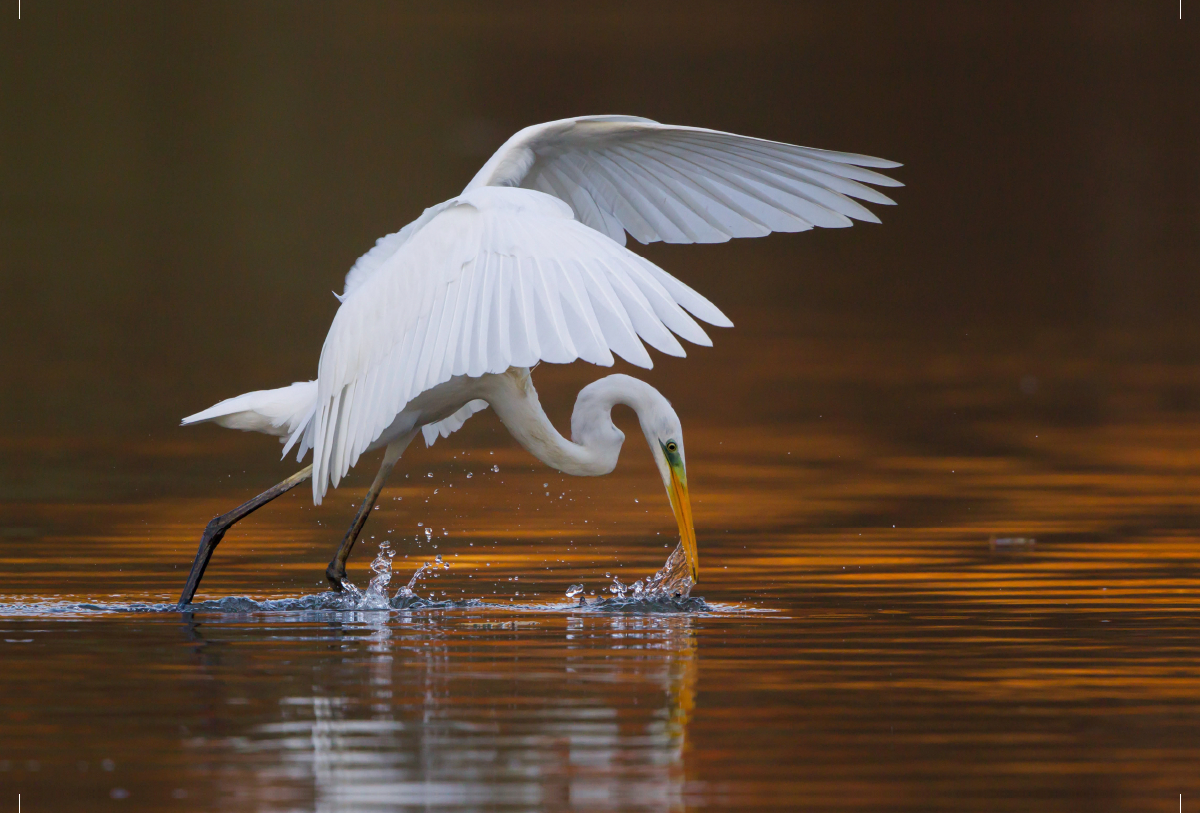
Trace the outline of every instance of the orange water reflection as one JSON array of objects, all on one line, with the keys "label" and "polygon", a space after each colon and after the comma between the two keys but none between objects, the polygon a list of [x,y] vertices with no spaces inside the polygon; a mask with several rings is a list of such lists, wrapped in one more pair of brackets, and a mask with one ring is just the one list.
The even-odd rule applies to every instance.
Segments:
[{"label": "orange water reflection", "polygon": [[[439,552],[453,567],[423,589],[450,598],[483,598],[488,606],[450,612],[246,617],[55,613],[37,600],[117,604],[174,600],[205,520],[272,481],[278,471],[229,433],[177,446],[13,443],[14,455],[72,449],[37,488],[65,496],[3,503],[4,662],[0,782],[46,809],[187,807],[230,810],[515,809],[956,809],[964,797],[977,809],[1152,809],[1197,793],[1200,574],[1195,553],[1198,423],[1159,406],[1155,392],[1191,372],[1111,370],[1116,397],[1028,403],[1014,394],[1003,354],[980,353],[957,365],[901,347],[896,358],[823,366],[821,345],[809,343],[803,376],[778,383],[774,399],[799,405],[791,422],[737,422],[727,400],[709,406],[698,392],[673,394],[684,409],[702,569],[699,593],[725,610],[701,616],[631,617],[519,610],[516,604],[560,602],[572,582],[599,593],[614,573],[627,583],[657,568],[675,541],[666,499],[647,455],[631,442],[615,475],[597,480],[567,479],[532,463],[483,415],[460,435],[410,455],[373,516],[350,572],[362,584],[378,540],[393,539],[400,578]],[[217,551],[200,595],[287,596],[319,591],[323,567],[364,485],[356,480],[316,510],[300,488],[238,526]],[[549,369],[536,374],[553,401],[594,372]],[[117,463],[122,473],[103,480],[91,459]],[[993,537],[1034,537],[1032,545],[990,545]]]}]

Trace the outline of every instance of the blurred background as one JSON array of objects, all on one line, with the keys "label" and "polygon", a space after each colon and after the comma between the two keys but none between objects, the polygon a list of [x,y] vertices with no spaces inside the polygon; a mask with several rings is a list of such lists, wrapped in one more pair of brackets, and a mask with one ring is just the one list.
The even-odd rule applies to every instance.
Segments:
[{"label": "blurred background", "polygon": [[[7,435],[174,436],[177,419],[231,394],[315,377],[317,357],[347,269],[373,242],[459,190],[507,135],[531,123],[584,113],[624,113],[902,161],[898,207],[878,211],[884,224],[695,247],[650,246],[644,253],[724,307],[742,333],[867,336],[908,344],[913,353],[998,341],[1025,359],[1011,390],[1065,352],[1098,361],[1138,352],[1149,362],[1194,361],[1200,338],[1194,314],[1200,291],[1200,106],[1192,103],[1200,62],[1195,29],[1171,2],[972,2],[601,3],[574,10],[565,4],[415,4],[70,2],[28,1],[0,25],[0,332],[1,418]],[[728,334],[717,332],[716,347],[664,372],[718,382]],[[1178,381],[1163,396],[1179,409],[1200,409],[1197,382]],[[737,400],[740,394],[713,386],[710,397]]]}]

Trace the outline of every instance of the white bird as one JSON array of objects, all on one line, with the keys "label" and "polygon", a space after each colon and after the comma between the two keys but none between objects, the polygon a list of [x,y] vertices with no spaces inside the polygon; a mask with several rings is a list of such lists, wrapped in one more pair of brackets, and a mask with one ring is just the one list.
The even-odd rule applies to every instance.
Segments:
[{"label": "white bird", "polygon": [[430,446],[489,404],[518,442],[542,462],[569,475],[596,476],[613,471],[624,437],[609,415],[617,403],[633,407],[666,487],[693,579],[699,574],[680,421],[666,398],[644,381],[616,374],[587,385],[577,396],[569,441],[558,432],[540,407],[528,370],[540,362],[614,364],[614,353],[639,367],[653,367],[643,341],[666,355],[686,355],[675,335],[702,346],[712,342],[692,317],[722,328],[733,324],[707,299],[625,246],[625,231],[640,242],[707,243],[822,227],[850,227],[852,219],[879,222],[857,199],[884,205],[894,202],[866,184],[894,187],[902,184],[865,167],[890,168],[900,164],[868,156],[826,151],[628,116],[585,116],[531,126],[510,137],[456,197],[432,207],[403,229],[381,239],[351,267],[320,357],[317,380],[237,396],[182,420],[274,434],[301,460],[310,449],[313,463],[254,499],[208,523],[179,605],[190,604],[215,546],[235,522],[311,476],[315,504],[369,451],[385,448],[382,466],[326,573],[334,590],[341,590],[347,557],[393,466],[419,431]]}]

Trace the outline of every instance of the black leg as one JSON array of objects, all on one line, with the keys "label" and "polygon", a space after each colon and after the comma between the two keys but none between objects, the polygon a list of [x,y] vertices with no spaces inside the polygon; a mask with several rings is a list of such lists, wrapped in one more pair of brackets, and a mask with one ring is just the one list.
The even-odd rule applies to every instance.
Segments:
[{"label": "black leg", "polygon": [[309,465],[275,486],[225,514],[216,517],[208,523],[204,531],[197,554],[180,598],[179,607],[182,608],[191,603],[213,553],[228,529],[246,516],[305,481],[311,476],[313,466]]},{"label": "black leg", "polygon": [[346,577],[345,566],[354,544],[366,522],[392,469],[416,433],[415,432],[387,446],[382,464],[339,547],[326,569],[325,575],[333,590],[337,592],[342,592],[342,582]]}]

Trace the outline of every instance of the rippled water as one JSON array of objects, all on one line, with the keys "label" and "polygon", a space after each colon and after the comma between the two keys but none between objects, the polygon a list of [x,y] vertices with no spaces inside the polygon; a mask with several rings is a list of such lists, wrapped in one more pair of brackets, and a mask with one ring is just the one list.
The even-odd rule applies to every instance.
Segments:
[{"label": "rippled water", "polygon": [[[289,495],[234,530],[219,549],[191,612],[173,608],[205,519],[252,493],[251,484],[204,486],[211,494],[5,502],[0,557],[0,792],[22,795],[24,810],[679,810],[691,808],[834,810],[1172,810],[1200,796],[1200,588],[1194,500],[1200,430],[1188,416],[1153,411],[1154,420],[1122,419],[1078,425],[1037,416],[938,423],[962,450],[952,455],[911,440],[904,425],[874,434],[862,423],[816,419],[788,428],[688,428],[702,568],[691,607],[623,606],[605,588],[650,577],[674,546],[671,517],[650,464],[633,448],[611,479],[574,481],[545,473],[491,434],[422,453],[374,515],[349,571],[364,588],[383,537],[396,552],[390,594],[438,554],[450,565],[415,583],[419,606],[365,609],[325,590],[322,572],[359,493],[314,511],[302,495]],[[160,472],[208,465],[200,452],[186,449],[152,461]],[[143,463],[132,453],[120,463],[135,474]]]},{"label": "rippled water", "polygon": [[[890,387],[891,422],[819,412],[783,425],[688,422],[689,462],[701,556],[701,580],[686,607],[623,606],[607,589],[651,576],[675,546],[672,519],[648,457],[632,444],[614,476],[596,481],[565,478],[530,463],[493,426],[414,454],[385,496],[349,566],[352,580],[365,588],[382,540],[389,539],[392,597],[423,562],[445,561],[412,586],[422,601],[409,609],[352,609],[324,587],[322,572],[364,485],[351,483],[318,510],[293,492],[238,526],[221,544],[190,612],[172,609],[204,522],[279,475],[265,468],[217,485],[208,473],[263,452],[226,446],[121,451],[124,491],[87,496],[95,473],[60,464],[56,481],[79,484],[68,498],[4,502],[0,615],[0,786],[30,810],[681,810],[687,808],[897,810],[1171,810],[1200,797],[1200,578],[1196,550],[1199,425],[1184,413],[1155,408],[1154,394],[1181,371],[1116,380],[1137,411],[1107,406],[1104,421],[1067,419],[1050,408],[983,397],[1007,362],[981,355],[972,373],[934,359],[920,369],[808,371],[808,380]],[[142,471],[172,473],[168,488],[152,489]]]}]

